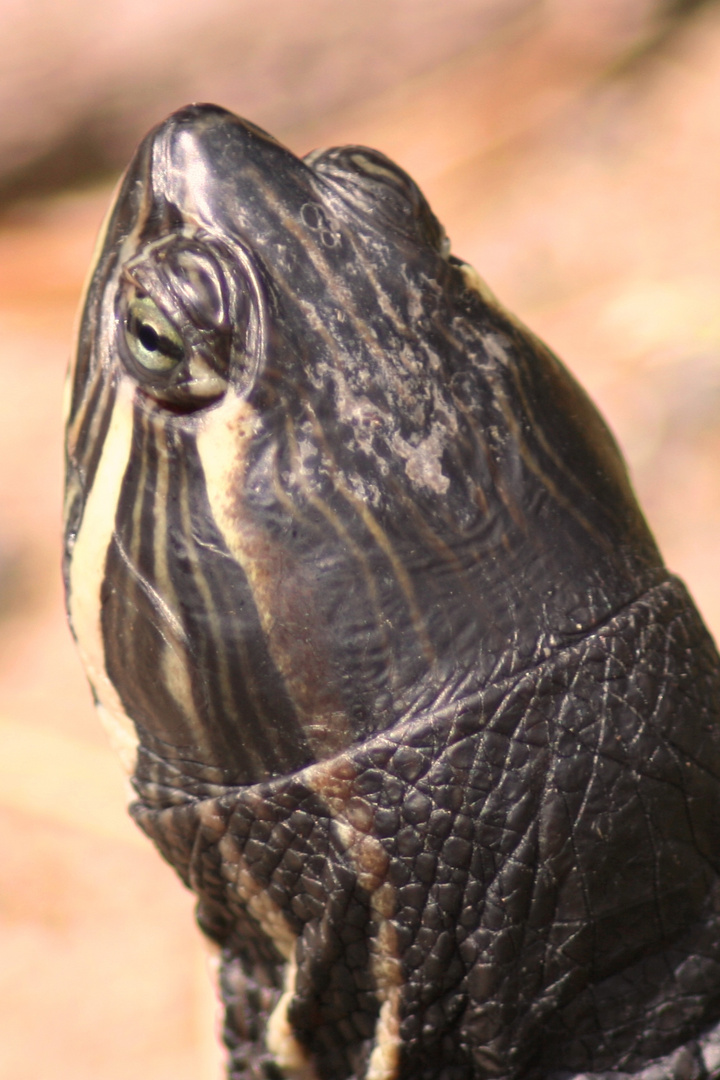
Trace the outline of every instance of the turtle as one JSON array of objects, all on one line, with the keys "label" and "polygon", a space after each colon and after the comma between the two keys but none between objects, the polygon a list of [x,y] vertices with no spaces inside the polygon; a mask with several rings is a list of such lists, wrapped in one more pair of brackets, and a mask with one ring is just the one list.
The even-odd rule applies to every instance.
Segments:
[{"label": "turtle", "polygon": [[214,105],[189,105],[147,134],[126,172],[98,243],[69,380],[64,571],[69,618],[102,720],[132,779],[131,815],[196,896],[198,925],[218,948],[228,1074],[233,1080],[622,1080],[720,1077],[720,661],[684,583],[667,571],[635,498],[621,453],[595,406],[555,355],[499,303],[470,264],[452,254],[445,232],[412,177],[378,151],[352,144],[297,156],[260,128]]}]

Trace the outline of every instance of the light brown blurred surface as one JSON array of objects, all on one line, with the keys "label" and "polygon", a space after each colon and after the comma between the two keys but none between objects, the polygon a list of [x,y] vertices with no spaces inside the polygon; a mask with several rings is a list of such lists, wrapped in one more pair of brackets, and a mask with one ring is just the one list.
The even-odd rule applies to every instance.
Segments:
[{"label": "light brown blurred surface", "polygon": [[[473,262],[500,298],[559,353],[599,402],[628,455],[634,482],[670,567],[685,576],[713,632],[720,634],[720,577],[715,568],[720,542],[720,8],[708,4],[657,48],[628,61],[628,52],[651,5],[638,4],[632,26],[620,0],[554,0],[520,32],[466,40],[464,51],[407,80],[387,87],[380,96],[334,106],[314,123],[288,115],[280,134],[301,154],[316,145],[357,141],[382,148],[415,176],[449,231],[455,252]],[[59,575],[62,388],[75,308],[110,188],[102,187],[7,208],[0,224],[0,867],[0,1080],[126,1080],[205,1080],[218,1075],[219,1055],[212,1038],[212,998],[189,896],[125,816],[121,773],[107,749],[64,621]],[[267,4],[266,33],[272,33],[273,4]]]}]

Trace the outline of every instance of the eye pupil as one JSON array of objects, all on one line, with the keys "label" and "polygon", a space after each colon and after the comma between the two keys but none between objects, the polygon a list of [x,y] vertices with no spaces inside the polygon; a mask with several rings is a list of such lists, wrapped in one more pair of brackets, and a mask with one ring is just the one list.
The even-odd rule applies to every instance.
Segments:
[{"label": "eye pupil", "polygon": [[246,315],[244,292],[238,304],[227,280],[229,269],[224,248],[216,255],[213,247],[192,237],[173,233],[148,244],[120,268],[120,286],[115,297],[114,319],[115,340],[118,356],[128,376],[143,394],[137,400],[154,399],[157,404],[189,412],[217,401],[227,390],[230,355],[234,337],[229,316],[230,306],[237,307],[237,315]]},{"label": "eye pupil", "polygon": [[157,350],[159,346],[159,336],[154,328],[150,325],[142,322],[139,326],[137,335],[141,343],[146,350],[151,352]]},{"label": "eye pupil", "polygon": [[147,322],[142,322],[138,319],[131,319],[128,328],[131,334],[135,336],[147,353],[157,353],[173,360],[180,360],[183,356],[182,344],[178,341],[174,341],[161,333],[151,324]]},{"label": "eye pupil", "polygon": [[130,353],[143,370],[153,374],[166,375],[173,371],[185,357],[185,347],[178,331],[152,299],[144,295],[137,295],[129,303],[125,321],[125,340]]}]

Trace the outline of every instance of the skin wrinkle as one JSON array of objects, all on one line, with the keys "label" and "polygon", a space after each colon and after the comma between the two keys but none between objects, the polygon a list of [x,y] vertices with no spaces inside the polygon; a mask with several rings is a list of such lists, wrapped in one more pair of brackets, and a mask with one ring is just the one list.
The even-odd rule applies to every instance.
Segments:
[{"label": "skin wrinkle", "polygon": [[[528,910],[532,909],[538,901],[538,891],[542,886],[539,875],[547,873],[547,867],[534,860],[532,867],[532,884],[529,889],[528,902]],[[545,940],[543,960],[536,969],[536,980],[538,985],[543,985],[546,977],[546,969],[548,958],[548,952],[550,948],[549,942]],[[547,781],[538,799],[539,806],[543,808],[549,792]],[[557,906],[560,882],[555,879],[554,884],[554,895],[553,914],[557,913]],[[529,922],[522,923],[523,935],[523,945],[525,945],[530,934]],[[524,951],[521,946],[520,952]]]},{"label": "skin wrinkle", "polygon": [[[606,725],[607,707],[609,695],[609,681],[610,669],[612,661],[612,650],[613,644],[611,641],[611,647],[606,660],[604,686],[603,692],[604,694],[603,708],[599,711],[599,715],[601,727],[600,732],[601,736],[606,734]],[[600,755],[599,747],[603,739],[599,738],[593,756],[592,769],[590,777],[585,789],[583,800],[578,810],[578,818],[586,808],[590,789],[596,778]]]},{"label": "skin wrinkle", "polygon": [[661,888],[661,880],[659,870],[659,855],[649,814],[641,794],[640,785],[636,783],[635,790],[636,796],[644,811],[645,821],[648,836],[653,855],[654,869],[654,883],[653,898],[656,918],[662,930],[662,936],[665,940],[669,935],[669,930],[660,904]]},{"label": "skin wrinkle", "polygon": [[[583,896],[585,911],[590,912],[592,908],[590,897],[584,875],[581,873],[579,876],[579,881]],[[580,862],[579,853],[576,848],[575,837],[572,829],[569,834],[568,839],[574,853],[574,860],[577,865]],[[566,796],[564,792],[562,794],[567,815],[570,820],[574,817]],[[597,923],[591,922],[591,929],[594,940],[594,946],[597,947]],[[586,785],[586,794],[588,789],[588,785]]]},{"label": "skin wrinkle", "polygon": [[[638,742],[647,727],[654,724],[659,714],[662,704],[661,698],[658,694],[653,711],[646,723],[642,714],[636,713],[638,721],[638,726],[631,744]],[[699,849],[700,844],[694,828],[692,814],[689,807],[687,794],[684,790],[680,789],[682,796],[688,826]],[[667,749],[674,754],[674,760],[678,766],[682,757],[676,752],[672,742],[667,742]],[[664,643],[666,672],[670,645],[670,635],[668,633]],[[627,703],[617,695],[611,695],[620,704],[627,707]],[[691,759],[697,767],[704,768],[703,763]],[[607,683],[608,697],[609,699],[609,679]],[[659,910],[657,918],[662,921]],[[708,770],[709,775],[716,776]],[[638,795],[640,798],[640,792],[638,787]]]}]

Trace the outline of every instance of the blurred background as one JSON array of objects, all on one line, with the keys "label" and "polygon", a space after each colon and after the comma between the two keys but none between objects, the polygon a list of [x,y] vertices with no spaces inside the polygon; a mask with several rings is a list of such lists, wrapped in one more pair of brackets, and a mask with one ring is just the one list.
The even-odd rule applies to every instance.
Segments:
[{"label": "blurred background", "polygon": [[212,100],[253,119],[301,154],[322,145],[358,142],[382,149],[415,176],[450,234],[455,253],[474,263],[503,302],[550,343],[595,397],[624,448],[637,491],[669,565],[687,580],[712,631],[720,633],[720,304],[720,4],[673,0],[202,0],[0,0],[0,825],[0,1079],[5,1080],[217,1080],[220,1070],[212,992],[190,898],[126,817],[122,775],[104,742],[64,621],[59,576],[63,382],[78,297],[114,181],[147,128],[187,101]]}]

